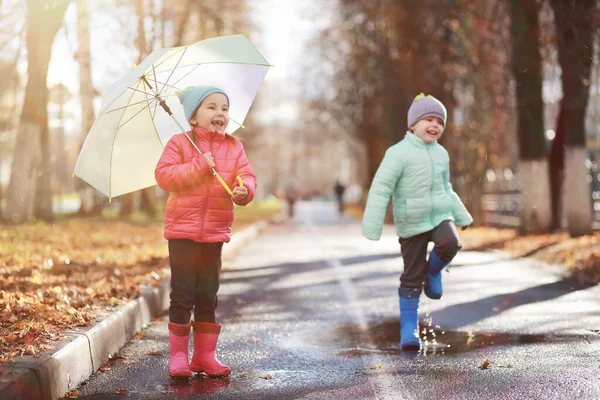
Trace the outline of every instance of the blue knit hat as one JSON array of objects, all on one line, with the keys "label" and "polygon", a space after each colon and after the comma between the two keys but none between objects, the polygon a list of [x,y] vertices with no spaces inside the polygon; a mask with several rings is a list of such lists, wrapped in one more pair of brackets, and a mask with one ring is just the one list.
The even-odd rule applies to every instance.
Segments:
[{"label": "blue knit hat", "polygon": [[408,127],[409,129],[420,120],[429,117],[436,117],[442,120],[444,126],[446,126],[447,116],[447,112],[445,107],[441,101],[430,95],[426,95],[421,93],[416,96],[411,105],[408,112]]},{"label": "blue knit hat", "polygon": [[222,93],[226,98],[229,106],[229,98],[223,90],[219,88],[211,86],[192,86],[180,91],[175,92],[184,108],[184,112],[187,122],[191,120],[195,112],[205,98],[214,93]]}]

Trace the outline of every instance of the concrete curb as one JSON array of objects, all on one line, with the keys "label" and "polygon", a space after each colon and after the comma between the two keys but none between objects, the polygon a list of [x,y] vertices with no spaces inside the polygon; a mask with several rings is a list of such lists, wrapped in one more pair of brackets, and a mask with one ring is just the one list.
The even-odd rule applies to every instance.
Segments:
[{"label": "concrete curb", "polygon": [[[169,309],[170,280],[162,280],[158,287],[145,287],[141,289],[141,296],[120,307],[105,318],[84,330],[73,330],[65,332],[65,337],[59,341],[52,354],[42,355],[38,358],[27,356],[19,358],[16,362],[0,366],[0,391],[3,400],[56,400],[86,380],[113,354],[117,352],[138,332],[153,319],[165,313]],[[234,234],[230,243],[226,244],[223,249],[223,257],[231,256],[238,248],[255,238],[258,233],[268,225],[268,220],[262,220]]]}]

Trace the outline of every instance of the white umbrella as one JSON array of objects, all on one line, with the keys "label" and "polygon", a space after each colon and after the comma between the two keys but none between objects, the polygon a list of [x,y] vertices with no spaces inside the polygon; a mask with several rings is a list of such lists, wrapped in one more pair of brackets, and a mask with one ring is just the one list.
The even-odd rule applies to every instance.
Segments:
[{"label": "white umbrella", "polygon": [[[192,45],[156,50],[131,71],[109,87],[103,98],[98,117],[87,136],[75,167],[74,174],[110,198],[155,185],[154,171],[165,145],[174,134],[187,131],[188,122],[175,92],[190,86],[205,85],[218,87],[226,92],[230,100],[228,133],[232,133],[241,127],[270,65],[245,35],[232,35],[203,40]],[[229,190],[217,173],[212,171]]]}]

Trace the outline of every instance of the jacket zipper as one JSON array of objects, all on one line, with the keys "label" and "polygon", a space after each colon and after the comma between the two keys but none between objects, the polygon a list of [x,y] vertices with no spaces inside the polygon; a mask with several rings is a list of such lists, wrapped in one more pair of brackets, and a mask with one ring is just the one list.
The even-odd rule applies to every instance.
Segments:
[{"label": "jacket zipper", "polygon": [[432,192],[434,187],[435,181],[435,165],[431,156],[429,147],[427,147],[428,157],[429,155],[431,166],[431,186],[429,191],[430,203],[429,219],[432,226],[434,225],[433,220],[433,199]]},{"label": "jacket zipper", "polygon": [[[210,192],[210,188],[212,184],[212,175],[211,178],[209,178],[206,191],[205,202],[202,213],[202,222],[200,230],[200,239],[202,238],[204,231],[205,224],[207,216],[206,214],[208,206],[209,196]],[[209,146],[209,152],[212,152],[212,144],[213,136],[211,135]]]}]

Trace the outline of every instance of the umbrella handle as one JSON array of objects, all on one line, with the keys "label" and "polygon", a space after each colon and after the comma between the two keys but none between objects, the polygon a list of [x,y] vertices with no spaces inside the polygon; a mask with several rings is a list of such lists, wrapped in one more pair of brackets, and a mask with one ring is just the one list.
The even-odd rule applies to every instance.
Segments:
[{"label": "umbrella handle", "polygon": [[[215,168],[210,168],[213,173],[213,174],[218,180],[227,192],[231,195],[233,195],[232,191],[231,190],[227,184],[222,178],[214,169]],[[239,184],[239,187],[244,187],[243,182],[240,176],[236,176],[237,180]]]},{"label": "umbrella handle", "polygon": [[[227,184],[222,178],[216,171],[215,169],[211,167],[211,170],[213,174],[218,180],[226,191],[227,191],[229,195],[233,195],[232,191]],[[197,147],[193,140],[189,137],[185,131],[184,130],[184,134],[186,137],[201,156],[203,154],[201,150]],[[236,176],[237,179],[240,187],[244,187],[242,179],[238,176]],[[171,116],[176,123],[183,129],[176,119],[171,115]]]},{"label": "umbrella handle", "polygon": [[233,195],[232,191],[231,190],[227,184],[222,178],[215,170],[214,168],[211,168],[211,170],[213,174],[221,184],[225,190],[230,194],[228,195]]}]

